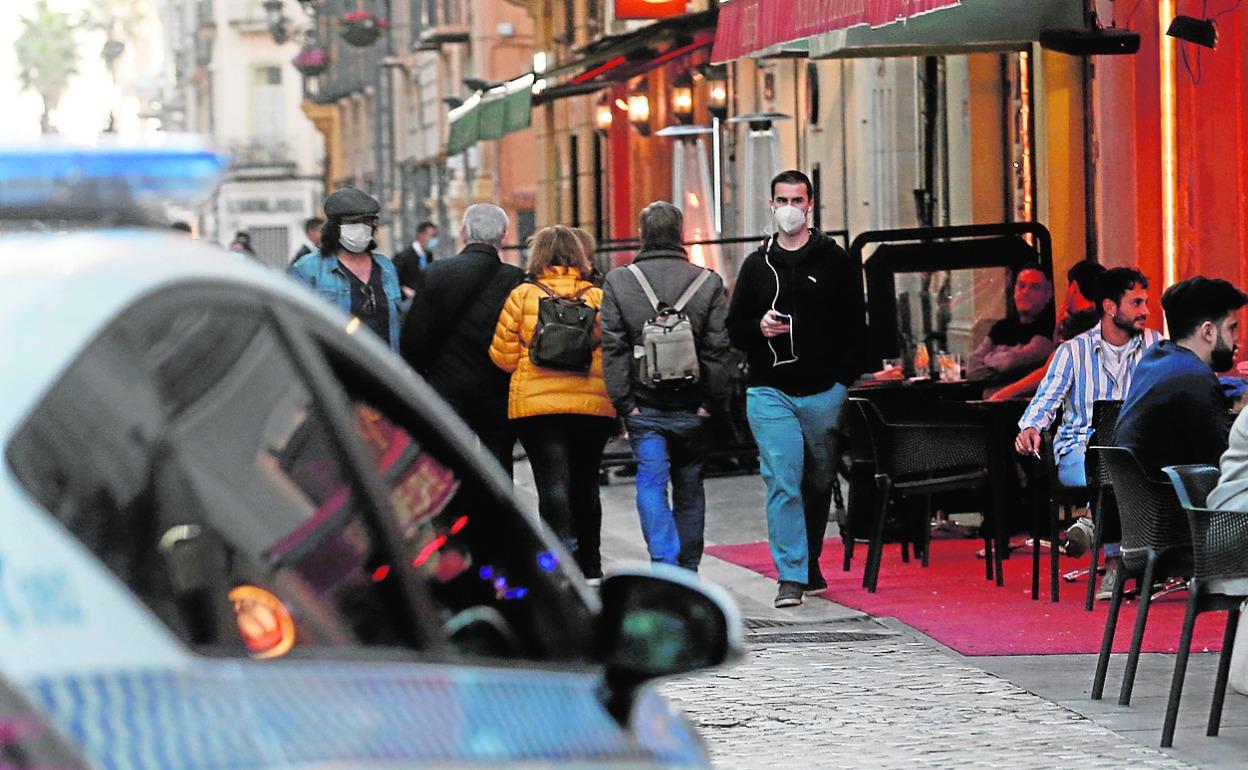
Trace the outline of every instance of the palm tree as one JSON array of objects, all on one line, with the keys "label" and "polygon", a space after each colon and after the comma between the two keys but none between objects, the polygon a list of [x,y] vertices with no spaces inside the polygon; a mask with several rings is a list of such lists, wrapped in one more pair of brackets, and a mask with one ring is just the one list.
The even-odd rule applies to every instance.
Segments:
[{"label": "palm tree", "polygon": [[37,0],[31,16],[20,17],[22,27],[14,46],[19,68],[18,74],[22,90],[32,90],[40,95],[43,105],[41,128],[43,133],[53,133],[49,115],[57,106],[71,79],[77,72],[79,57],[75,35],[77,26],[68,14],[53,11],[45,0]]}]

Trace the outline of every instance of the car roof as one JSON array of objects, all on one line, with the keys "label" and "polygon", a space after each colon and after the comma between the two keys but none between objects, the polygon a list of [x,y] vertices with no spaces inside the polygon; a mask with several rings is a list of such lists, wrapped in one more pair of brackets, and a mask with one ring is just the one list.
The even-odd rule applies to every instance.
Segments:
[{"label": "car roof", "polygon": [[144,296],[183,283],[237,284],[287,299],[341,327],[345,319],[297,283],[243,256],[170,230],[137,229],[89,230],[60,233],[28,233],[0,236],[0,371],[0,390],[7,397],[0,400],[0,443],[7,443],[8,437],[81,350],[125,308]]}]

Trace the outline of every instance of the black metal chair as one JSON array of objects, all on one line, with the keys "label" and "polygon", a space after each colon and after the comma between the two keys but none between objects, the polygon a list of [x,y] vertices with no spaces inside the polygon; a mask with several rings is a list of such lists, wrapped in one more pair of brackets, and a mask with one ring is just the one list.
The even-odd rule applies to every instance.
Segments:
[{"label": "black metal chair", "polygon": [[1090,487],[1066,487],[1060,483],[1053,451],[1053,427],[1042,432],[1042,445],[1040,450],[1042,474],[1047,481],[1047,505],[1038,506],[1032,529],[1032,599],[1037,601],[1040,593],[1042,510],[1047,511],[1047,529],[1050,545],[1050,593],[1052,602],[1059,602],[1060,568],[1060,551],[1058,540],[1064,512],[1067,520],[1073,520],[1076,509],[1087,503],[1091,494]]},{"label": "black metal chair", "polygon": [[[989,519],[999,526],[1000,517],[992,514],[988,478],[988,450],[983,427],[972,423],[949,421],[900,421],[887,419],[876,404],[866,399],[853,398],[849,401],[858,412],[874,466],[879,505],[862,584],[870,593],[876,591],[882,557],[885,523],[889,506],[895,498],[929,497],[938,493],[966,490],[979,491],[983,496],[984,523],[982,530],[985,547],[986,578],[1001,583],[1001,553],[994,547],[995,535],[988,526]],[[927,567],[930,551],[930,525],[925,521],[922,530],[922,564]]]},{"label": "black metal chair", "polygon": [[1191,531],[1172,484],[1149,476],[1131,450],[1123,447],[1095,447],[1100,454],[1100,461],[1106,465],[1116,493],[1122,528],[1121,555],[1092,690],[1092,699],[1101,699],[1126,581],[1130,578],[1136,582],[1140,598],[1135,625],[1118,701],[1119,705],[1129,705],[1151,601],[1152,588],[1155,578],[1191,578],[1193,571]]},{"label": "black metal chair", "polygon": [[[1100,446],[1113,446],[1116,442],[1116,424],[1123,402],[1119,400],[1096,400],[1093,405],[1092,423],[1093,431],[1090,440],[1090,448],[1085,458],[1086,478],[1090,489],[1094,492],[1092,512],[1094,524],[1094,537],[1089,558],[1088,581],[1085,598],[1085,611],[1092,611],[1094,602],[1100,555],[1103,544],[1105,528],[1109,519],[1117,522],[1117,503],[1108,469],[1101,461],[1094,448]],[[1077,576],[1078,572],[1065,576],[1072,581]]]},{"label": "black metal chair", "polygon": [[1242,602],[1248,598],[1248,512],[1210,510],[1205,507],[1205,499],[1217,482],[1219,475],[1218,467],[1206,465],[1182,465],[1163,469],[1172,481],[1178,498],[1189,518],[1194,556],[1194,574],[1189,586],[1189,594],[1169,696],[1161,741],[1162,748],[1172,745],[1196,616],[1204,612],[1226,610],[1227,617],[1206,734],[1215,737],[1219,731],[1231,659]]}]

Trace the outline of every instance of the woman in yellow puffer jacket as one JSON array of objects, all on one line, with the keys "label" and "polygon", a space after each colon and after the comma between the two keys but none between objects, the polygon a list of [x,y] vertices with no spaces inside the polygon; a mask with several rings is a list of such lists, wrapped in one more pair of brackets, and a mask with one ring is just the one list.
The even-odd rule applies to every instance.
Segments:
[{"label": "woman in yellow puffer jacket", "polygon": [[528,352],[537,323],[540,299],[548,295],[536,281],[560,297],[578,297],[595,310],[602,302],[602,290],[589,283],[592,266],[584,244],[586,234],[578,234],[571,228],[558,226],[541,229],[531,240],[529,251],[529,281],[514,288],[503,305],[489,354],[495,364],[511,374],[509,394],[509,417],[529,458],[539,495],[539,509],[544,520],[573,553],[586,577],[595,582],[601,578],[600,538],[601,520],[598,475],[605,444],[616,428],[615,411],[606,391],[599,340],[601,326],[596,322],[591,365],[586,374],[545,368],[532,362]]}]

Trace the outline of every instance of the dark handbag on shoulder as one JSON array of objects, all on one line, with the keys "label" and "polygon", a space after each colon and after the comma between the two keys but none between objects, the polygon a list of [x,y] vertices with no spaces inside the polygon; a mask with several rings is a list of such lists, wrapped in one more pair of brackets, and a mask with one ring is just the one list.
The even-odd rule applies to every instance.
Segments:
[{"label": "dark handbag on shoulder", "polygon": [[563,371],[585,373],[589,370],[592,360],[593,340],[598,310],[584,301],[583,296],[592,286],[588,286],[569,297],[560,296],[548,287],[536,280],[528,281],[538,287],[547,295],[539,299],[538,317],[529,349],[530,360],[536,365],[545,368]]}]

